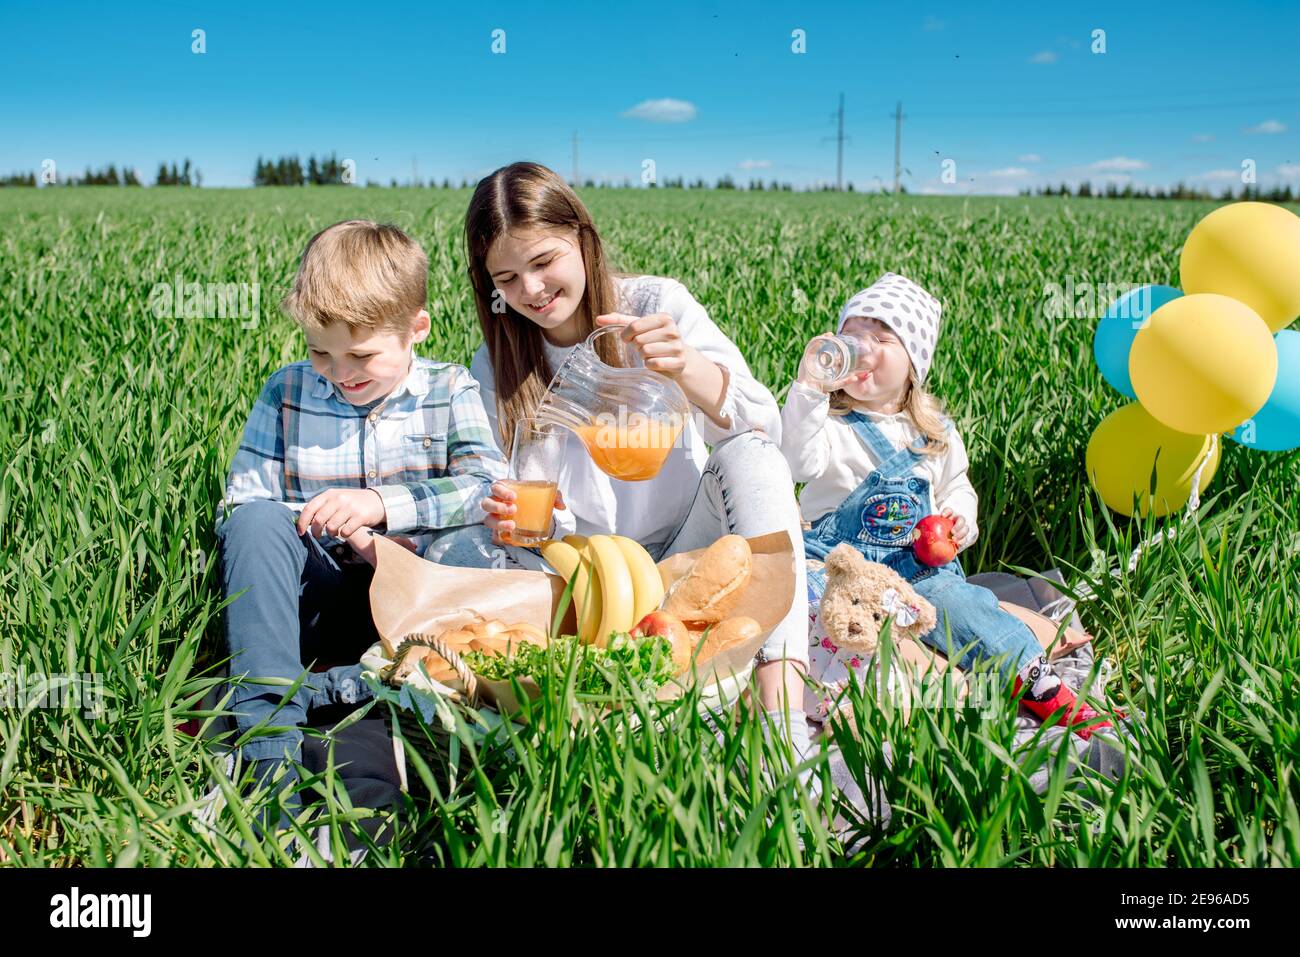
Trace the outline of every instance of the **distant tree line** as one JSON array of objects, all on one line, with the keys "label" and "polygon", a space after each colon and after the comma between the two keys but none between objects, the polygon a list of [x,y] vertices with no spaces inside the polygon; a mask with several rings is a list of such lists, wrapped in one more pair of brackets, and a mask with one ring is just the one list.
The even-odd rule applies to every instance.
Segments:
[{"label": "distant tree line", "polygon": [[[1181,182],[1171,187],[1135,187],[1132,183],[1093,185],[1087,179],[1073,186],[1067,183],[1021,189],[1020,196],[1058,196],[1093,198],[1221,201],[1252,200],[1279,203],[1300,203],[1300,192],[1290,184],[1276,185],[1266,190],[1256,185],[1227,186],[1217,195]],[[344,185],[345,167],[333,153],[319,159],[313,153],[304,165],[296,154],[269,160],[258,156],[253,177],[254,186]],[[796,191],[790,182],[752,178],[742,187],[727,173],[710,184],[701,176],[688,183],[681,175],[646,184],[652,188],[701,190]],[[136,169],[109,164],[98,170],[87,168],[81,176],[59,176],[54,185],[80,186],[84,185],[141,186]],[[182,164],[160,162],[153,186],[202,186],[202,174],[187,157]],[[471,190],[476,183],[463,177],[458,187],[451,179],[401,182],[392,177],[388,186]],[[588,189],[633,188],[633,181],[626,177],[620,182],[588,177],[571,185]],[[39,174],[16,172],[0,177],[0,187],[37,187]],[[836,192],[835,185],[820,181],[797,191],[810,192]],[[382,186],[371,178],[364,183],[368,189]],[[847,182],[843,191],[855,192],[854,183]]]},{"label": "distant tree line", "polygon": [[[116,164],[110,163],[96,170],[87,166],[81,175],[57,175],[51,186],[104,186],[137,187],[142,185],[138,172],[130,167],[117,168]],[[170,164],[160,163],[154,185],[202,186],[201,175],[197,169],[192,167],[190,160],[186,159],[181,168],[174,162]],[[0,187],[37,187],[39,178],[35,172],[25,173],[14,173],[0,178]]]},{"label": "distant tree line", "polygon": [[155,186],[201,186],[202,181],[201,174],[196,168],[192,168],[191,161],[187,157],[180,168],[174,160],[169,166],[165,163],[160,163],[155,179]]},{"label": "distant tree line", "polygon": [[[115,164],[111,163],[96,170],[87,166],[81,175],[58,175],[52,185],[65,186],[138,186],[142,185],[135,168],[123,167],[120,171]],[[37,174],[16,174],[0,181],[0,185],[23,186],[37,186]]]},{"label": "distant tree line", "polygon": [[[653,182],[647,185],[653,188],[680,189],[735,189],[740,188],[729,174],[718,178],[712,186],[699,176],[688,184],[682,176],[665,178],[662,182]],[[794,191],[794,186],[789,183],[779,183],[774,179],[765,184],[761,179],[750,179],[747,189],[757,191]],[[607,181],[594,182],[589,178],[583,185],[587,188],[606,188],[614,185]],[[623,188],[631,187],[631,183],[625,179]]]},{"label": "distant tree line", "polygon": [[1290,184],[1276,185],[1266,191],[1255,185],[1244,185],[1237,192],[1228,184],[1217,196],[1209,190],[1190,187],[1181,182],[1170,188],[1158,187],[1135,188],[1131,183],[1125,183],[1122,188],[1113,182],[1094,189],[1086,179],[1072,190],[1066,182],[1055,188],[1050,185],[1045,185],[1034,190],[1024,189],[1020,191],[1020,196],[1069,196],[1081,198],[1144,199],[1169,200],[1251,200],[1281,203],[1291,203],[1300,199]]},{"label": "distant tree line", "polygon": [[253,176],[253,186],[262,186],[342,185],[344,181],[344,167],[333,153],[319,160],[312,154],[305,168],[297,155],[283,156],[274,161],[258,157]]}]

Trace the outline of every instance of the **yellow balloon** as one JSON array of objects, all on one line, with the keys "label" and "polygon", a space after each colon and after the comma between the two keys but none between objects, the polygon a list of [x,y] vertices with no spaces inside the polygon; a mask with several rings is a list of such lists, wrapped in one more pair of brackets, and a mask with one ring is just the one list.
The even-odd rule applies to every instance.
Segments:
[{"label": "yellow balloon", "polygon": [[1278,364],[1277,346],[1267,325],[1247,306],[1235,299],[1213,293],[1180,296],[1157,309],[1137,332],[1129,352],[1129,372],[1136,397],[1153,417],[1174,430],[1199,435],[1230,431],[1255,414],[1266,403],[1276,381]]},{"label": "yellow balloon", "polygon": [[[1144,516],[1152,512],[1159,517],[1182,509],[1190,497],[1193,477],[1197,467],[1210,451],[1211,435],[1192,435],[1170,429],[1156,420],[1138,403],[1130,403],[1107,416],[1094,430],[1086,452],[1086,469],[1090,480],[1109,508],[1123,515],[1132,516],[1135,495],[1139,496],[1139,512]],[[1208,486],[1219,464],[1221,443],[1215,443],[1202,474],[1198,494]],[[1154,496],[1149,492],[1153,464],[1157,470]]]},{"label": "yellow balloon", "polygon": [[1208,215],[1193,228],[1184,245],[1180,261],[1181,288],[1186,294],[1215,293],[1235,297],[1253,309],[1274,333],[1281,331],[1300,315],[1300,217],[1280,206],[1256,202],[1240,202],[1221,207]]}]

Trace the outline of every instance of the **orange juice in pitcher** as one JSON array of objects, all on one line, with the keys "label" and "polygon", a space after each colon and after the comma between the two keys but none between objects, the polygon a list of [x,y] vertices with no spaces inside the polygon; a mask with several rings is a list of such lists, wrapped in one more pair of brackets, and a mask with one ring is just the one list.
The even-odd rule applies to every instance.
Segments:
[{"label": "orange juice in pitcher", "polygon": [[536,418],[568,428],[580,438],[596,466],[616,480],[643,481],[657,476],[688,422],[690,406],[678,383],[646,367],[637,350],[621,339],[622,327],[608,327],[594,331],[584,343],[573,349],[554,376],[540,404]]},{"label": "orange juice in pitcher", "polygon": [[625,481],[644,481],[658,474],[676,442],[682,428],[681,422],[668,419],[634,418],[630,422],[619,425],[590,424],[576,430],[596,465],[611,477]]}]

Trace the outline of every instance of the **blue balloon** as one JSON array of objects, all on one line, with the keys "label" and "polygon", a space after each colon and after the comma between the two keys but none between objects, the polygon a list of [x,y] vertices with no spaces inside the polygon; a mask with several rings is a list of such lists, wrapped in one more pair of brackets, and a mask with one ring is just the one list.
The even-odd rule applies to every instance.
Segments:
[{"label": "blue balloon", "polygon": [[1098,367],[1107,383],[1129,398],[1136,398],[1129,374],[1129,355],[1133,341],[1141,325],[1156,310],[1168,302],[1183,295],[1180,290],[1165,285],[1146,285],[1129,291],[1112,303],[1098,324],[1094,339],[1094,354]]},{"label": "blue balloon", "polygon": [[1283,330],[1274,337],[1278,352],[1278,369],[1276,383],[1265,405],[1253,416],[1236,429],[1231,436],[1233,440],[1250,448],[1266,451],[1286,451],[1300,447],[1300,331]]}]

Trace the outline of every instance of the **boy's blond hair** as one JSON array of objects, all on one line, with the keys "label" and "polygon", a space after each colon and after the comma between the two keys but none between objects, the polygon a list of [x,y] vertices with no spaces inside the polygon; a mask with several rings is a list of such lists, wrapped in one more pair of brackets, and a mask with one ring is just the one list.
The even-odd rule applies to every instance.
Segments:
[{"label": "boy's blond hair", "polygon": [[427,257],[420,245],[394,225],[352,219],[332,225],[313,235],[304,252],[290,292],[281,303],[288,314],[306,330],[318,330],[341,321],[352,328],[391,332],[405,338],[410,335],[413,319],[427,304]]}]

